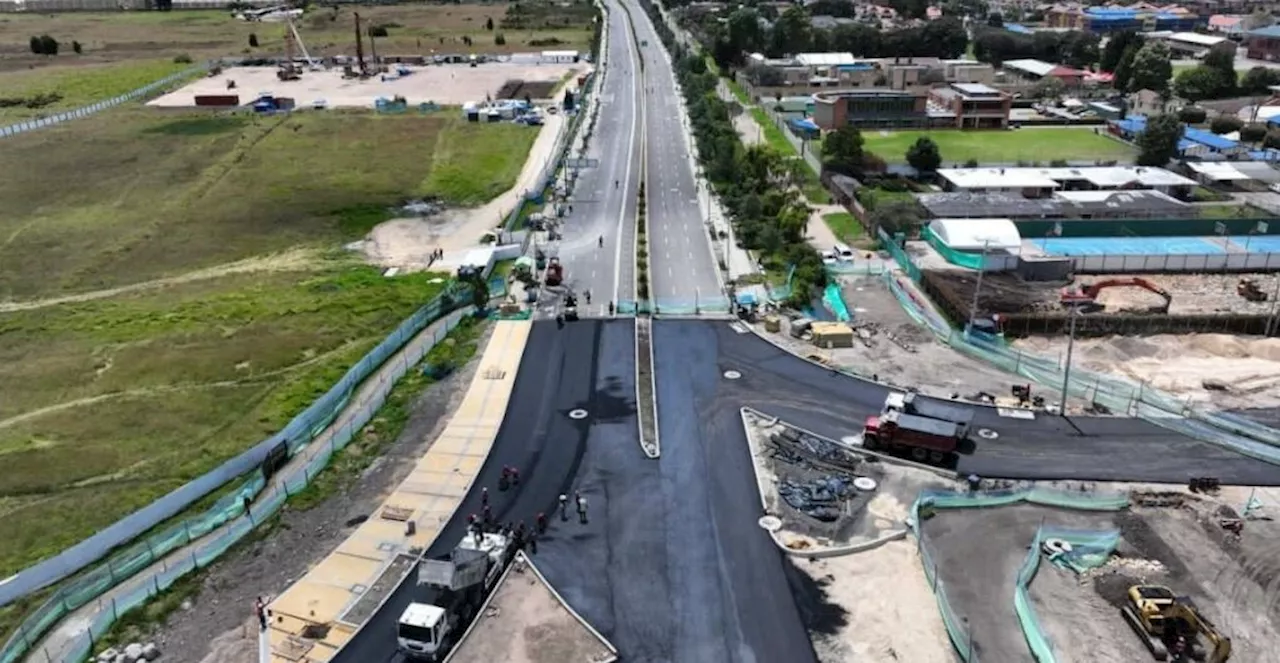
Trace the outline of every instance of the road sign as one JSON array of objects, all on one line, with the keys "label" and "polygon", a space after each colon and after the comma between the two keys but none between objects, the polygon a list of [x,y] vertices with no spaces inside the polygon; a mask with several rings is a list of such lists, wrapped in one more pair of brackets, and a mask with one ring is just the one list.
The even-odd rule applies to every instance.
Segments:
[{"label": "road sign", "polygon": [[591,158],[568,158],[565,162],[566,168],[573,169],[578,169],[595,168],[599,167],[600,163],[599,159]]},{"label": "road sign", "polygon": [[1256,225],[1256,234],[1266,234],[1268,231],[1268,222],[1264,221],[1258,221]]},{"label": "road sign", "polygon": [[1224,222],[1219,221],[1215,223],[1215,233],[1221,235],[1226,235],[1228,231],[1227,232],[1227,227]]}]

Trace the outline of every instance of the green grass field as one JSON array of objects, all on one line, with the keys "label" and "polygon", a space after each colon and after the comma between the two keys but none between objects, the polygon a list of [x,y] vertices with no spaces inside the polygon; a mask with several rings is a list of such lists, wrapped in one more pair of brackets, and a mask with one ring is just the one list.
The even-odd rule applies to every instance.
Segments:
[{"label": "green grass field", "polygon": [[838,239],[847,244],[851,244],[856,241],[865,237],[866,231],[855,217],[847,212],[835,212],[822,215],[822,218]]},{"label": "green grass field", "polygon": [[241,274],[97,301],[7,313],[0,321],[0,456],[11,470],[0,477],[0,574],[7,574],[75,542],[239,452],[278,429],[324,391],[385,334],[440,289],[429,272],[386,279],[375,268],[316,260],[309,271]]},{"label": "green grass field", "polygon": [[905,163],[906,150],[921,136],[929,136],[938,144],[944,167],[954,167],[972,159],[980,163],[1013,164],[1018,162],[1046,164],[1054,160],[1074,160],[1078,161],[1111,160],[1128,161],[1137,154],[1131,147],[1106,137],[1095,134],[1092,128],[1058,128],[1054,127],[999,131],[864,131],[865,149],[878,155],[889,163]]},{"label": "green grass field", "polygon": [[45,95],[58,97],[56,101],[33,108],[22,106],[0,106],[0,123],[6,124],[28,119],[53,115],[59,112],[84,106],[121,95],[178,72],[191,68],[191,64],[176,63],[169,60],[145,60],[78,66],[64,65],[19,72],[0,73],[0,100],[28,100]]},{"label": "green grass field", "polygon": [[0,302],[122,286],[300,246],[328,247],[361,236],[385,216],[384,208],[412,197],[435,196],[452,203],[475,204],[512,187],[538,129],[512,124],[471,124],[448,112],[431,115],[376,116],[360,112],[303,113],[270,118],[158,112],[140,108],[104,114],[6,140],[0,155]]}]

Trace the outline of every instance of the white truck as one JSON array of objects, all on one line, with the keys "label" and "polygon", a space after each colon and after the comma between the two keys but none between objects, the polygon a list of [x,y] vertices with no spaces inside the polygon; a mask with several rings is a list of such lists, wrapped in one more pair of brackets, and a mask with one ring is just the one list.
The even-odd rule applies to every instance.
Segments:
[{"label": "white truck", "polygon": [[434,662],[444,660],[510,562],[514,551],[510,540],[501,534],[485,533],[479,537],[467,534],[446,559],[422,560],[418,568],[417,587],[435,592],[431,603],[411,603],[402,614],[397,625],[398,650],[408,659]]}]

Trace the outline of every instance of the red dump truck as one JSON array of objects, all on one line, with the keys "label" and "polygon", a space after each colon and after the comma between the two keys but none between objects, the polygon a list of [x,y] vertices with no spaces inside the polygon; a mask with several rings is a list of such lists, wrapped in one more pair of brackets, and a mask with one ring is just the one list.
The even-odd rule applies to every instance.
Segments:
[{"label": "red dump truck", "polygon": [[936,464],[948,464],[955,459],[957,449],[966,436],[966,425],[954,422],[914,415],[891,409],[879,415],[870,416],[866,420],[863,433],[863,447],[869,450],[908,455],[915,461]]}]

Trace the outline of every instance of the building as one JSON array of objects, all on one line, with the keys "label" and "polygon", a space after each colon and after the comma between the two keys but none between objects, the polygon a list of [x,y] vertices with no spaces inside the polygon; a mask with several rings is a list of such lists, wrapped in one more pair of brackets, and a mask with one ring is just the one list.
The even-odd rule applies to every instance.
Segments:
[{"label": "building", "polygon": [[1187,198],[1196,185],[1195,181],[1161,168],[1125,166],[1106,167],[1018,168],[983,168],[939,169],[937,173],[946,191],[964,191],[972,193],[984,193],[995,192],[1017,194],[1027,198],[1050,198],[1055,191],[1093,191],[1143,189],[1154,190],[1179,198]]},{"label": "building", "polygon": [[877,61],[886,85],[895,89],[907,89],[912,87],[933,85],[944,82],[949,83],[979,83],[989,85],[994,83],[995,75],[994,68],[989,64],[965,59],[947,60],[935,58],[910,58],[906,59],[884,58]]},{"label": "building", "polygon": [[906,91],[877,89],[873,90],[846,90],[817,92],[813,95],[814,103],[813,120],[822,130],[827,131],[846,126],[862,128],[928,128],[930,124],[927,95]]},{"label": "building", "polygon": [[1046,10],[1045,22],[1047,27],[1088,32],[1094,34],[1108,34],[1126,31],[1151,32],[1162,31],[1176,32],[1193,31],[1207,24],[1207,20],[1189,9],[1176,5],[1159,6],[1143,3],[1127,7],[1114,5],[1098,7],[1088,7],[1074,3],[1053,5]]},{"label": "building", "polygon": [[1174,110],[1175,106],[1172,101],[1164,98],[1156,91],[1145,89],[1129,95],[1126,100],[1128,104],[1128,114],[1132,115],[1151,116],[1163,114]]},{"label": "building", "polygon": [[1003,64],[1003,70],[1020,78],[1033,81],[1038,81],[1047,77],[1059,78],[1067,87],[1077,87],[1082,86],[1089,72],[1033,59],[1006,60]]},{"label": "building", "polygon": [[1280,25],[1274,25],[1247,32],[1244,37],[1244,43],[1247,57],[1252,59],[1268,61],[1280,61]]},{"label": "building", "polygon": [[929,92],[928,101],[936,110],[948,112],[954,117],[955,128],[1000,129],[1007,129],[1012,103],[1011,95],[979,83],[953,83],[944,87],[933,88]]},{"label": "building", "polygon": [[1141,218],[1190,218],[1198,216],[1198,209],[1159,191],[1149,190],[1125,190],[1121,191],[1053,191],[1049,197],[1027,198],[1012,193],[975,193],[966,191],[922,194],[916,196],[917,202],[929,218],[985,218],[998,217],[1019,220],[1042,219]]},{"label": "building", "polygon": [[1226,44],[1230,46],[1230,50],[1234,53],[1236,44],[1224,36],[1214,36],[1188,32],[1175,32],[1163,35],[1162,39],[1167,43],[1171,51],[1175,56],[1202,58],[1214,47]]},{"label": "building", "polygon": [[1217,14],[1209,17],[1207,28],[1209,32],[1215,34],[1219,34],[1232,39],[1242,39],[1245,33],[1245,16]]},{"label": "building", "polygon": [[1017,268],[1022,241],[1018,228],[1009,218],[965,218],[961,219],[933,219],[922,233],[931,246],[952,263],[988,271],[1009,271]]},{"label": "building", "polygon": [[554,63],[571,64],[579,61],[580,55],[578,51],[568,50],[555,50],[553,51],[542,51],[540,54],[540,60],[544,63]]}]

